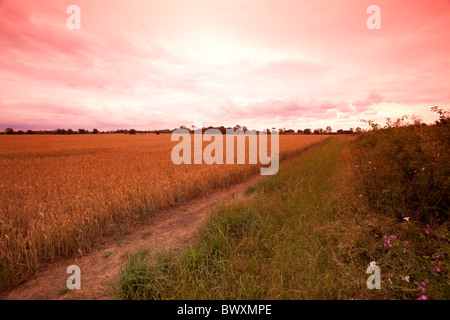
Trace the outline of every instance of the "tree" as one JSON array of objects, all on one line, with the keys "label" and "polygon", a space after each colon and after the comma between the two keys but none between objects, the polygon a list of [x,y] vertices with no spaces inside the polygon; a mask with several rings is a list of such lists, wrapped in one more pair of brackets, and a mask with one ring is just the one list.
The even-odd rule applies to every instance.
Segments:
[{"label": "tree", "polygon": [[15,133],[13,129],[11,128],[6,128],[5,131],[6,134],[14,134]]},{"label": "tree", "polygon": [[67,134],[74,134],[74,131],[73,130],[69,128],[67,131]]},{"label": "tree", "polygon": [[94,128],[92,132],[94,134],[98,134],[99,132],[99,130],[95,128]]},{"label": "tree", "polygon": [[313,133],[316,134],[320,134],[320,130],[319,129],[315,129]]},{"label": "tree", "polygon": [[129,134],[133,134],[132,135],[136,134],[136,130],[134,129],[130,129],[129,132]]},{"label": "tree", "polygon": [[437,106],[433,106],[431,109],[432,112],[434,112],[438,113],[440,119],[434,122],[438,125],[445,125],[449,123],[450,121],[450,116],[449,112],[442,109]]},{"label": "tree", "polygon": [[86,130],[84,129],[78,129],[78,133],[81,134],[85,134],[86,132]]},{"label": "tree", "polygon": [[32,134],[35,133],[31,130],[27,130],[26,133],[28,134]]},{"label": "tree", "polygon": [[357,133],[361,134],[363,131],[360,127],[358,127],[355,129]]},{"label": "tree", "polygon": [[226,128],[223,126],[221,126],[218,128],[222,134],[226,134]]},{"label": "tree", "polygon": [[311,134],[311,129],[307,128],[308,129],[304,129],[304,132],[303,130],[304,134]]},{"label": "tree", "polygon": [[332,128],[329,126],[327,126],[325,130],[327,134],[331,134],[332,132]]}]

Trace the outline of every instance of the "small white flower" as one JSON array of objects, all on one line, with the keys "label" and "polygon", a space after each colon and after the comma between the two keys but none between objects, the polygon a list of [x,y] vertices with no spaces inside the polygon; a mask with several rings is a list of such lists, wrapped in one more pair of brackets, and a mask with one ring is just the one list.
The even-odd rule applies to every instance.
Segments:
[{"label": "small white flower", "polygon": [[405,221],[409,222],[410,217],[406,217],[402,219],[406,220]]},{"label": "small white flower", "polygon": [[375,260],[374,262],[373,260],[371,263],[370,261],[370,266],[375,266],[376,264]]},{"label": "small white flower", "polygon": [[405,276],[403,280],[407,282],[410,282],[410,276]]}]

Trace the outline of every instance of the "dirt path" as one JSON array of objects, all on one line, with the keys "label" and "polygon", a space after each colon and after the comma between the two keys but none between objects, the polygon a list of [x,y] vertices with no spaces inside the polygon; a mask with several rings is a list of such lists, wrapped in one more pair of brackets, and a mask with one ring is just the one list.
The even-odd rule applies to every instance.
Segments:
[{"label": "dirt path", "polygon": [[[112,237],[104,239],[103,249],[95,249],[82,257],[76,258],[64,259],[44,267],[33,278],[14,289],[6,298],[15,300],[32,299],[109,299],[108,289],[111,283],[118,275],[119,266],[124,262],[124,254],[141,249],[168,249],[182,247],[195,235],[206,218],[211,207],[219,202],[229,200],[242,193],[247,187],[256,183],[263,176],[257,175],[242,183],[234,185],[228,189],[219,190],[205,197],[193,200],[185,204],[161,211],[149,225],[137,228],[131,233],[123,237],[123,241],[116,241]],[[69,276],[66,272],[68,265],[78,265],[81,270],[81,289],[59,294],[66,287],[66,281]],[[148,235],[144,240],[143,234]]]}]

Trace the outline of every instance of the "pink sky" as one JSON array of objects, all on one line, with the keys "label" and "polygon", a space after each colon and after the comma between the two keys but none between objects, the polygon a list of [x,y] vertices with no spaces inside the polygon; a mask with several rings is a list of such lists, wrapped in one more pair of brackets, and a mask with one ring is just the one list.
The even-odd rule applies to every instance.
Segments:
[{"label": "pink sky", "polygon": [[[106,130],[123,128],[150,129],[172,128],[200,121],[205,125],[245,125],[251,128],[283,127],[296,129],[325,127],[329,124],[334,129],[363,126],[359,119],[371,119],[381,122],[386,118],[413,114],[428,122],[437,118],[428,111],[433,104],[448,109],[450,101],[450,0],[320,0],[316,1],[284,0],[126,0],[0,0],[0,131],[9,126],[18,129],[95,128]],[[81,30],[70,30],[66,27],[67,7],[76,3],[81,9]],[[368,30],[366,8],[373,3],[381,8],[381,30]]]}]

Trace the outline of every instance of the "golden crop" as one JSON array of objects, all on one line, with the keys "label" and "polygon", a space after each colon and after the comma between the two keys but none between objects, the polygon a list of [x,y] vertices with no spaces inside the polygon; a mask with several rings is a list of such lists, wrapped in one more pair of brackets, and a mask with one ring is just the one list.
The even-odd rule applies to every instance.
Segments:
[{"label": "golden crop", "polygon": [[[26,278],[41,265],[61,257],[72,255],[79,250],[83,252],[92,248],[101,236],[115,234],[120,230],[138,222],[144,222],[161,209],[206,194],[216,188],[226,187],[259,173],[259,167],[255,165],[183,165],[174,165],[171,160],[171,151],[176,142],[171,142],[169,134],[120,135],[99,134],[95,135],[50,135],[0,136],[0,289],[6,289]],[[291,155],[308,146],[327,138],[320,135],[280,135],[280,147],[281,159]]]}]

